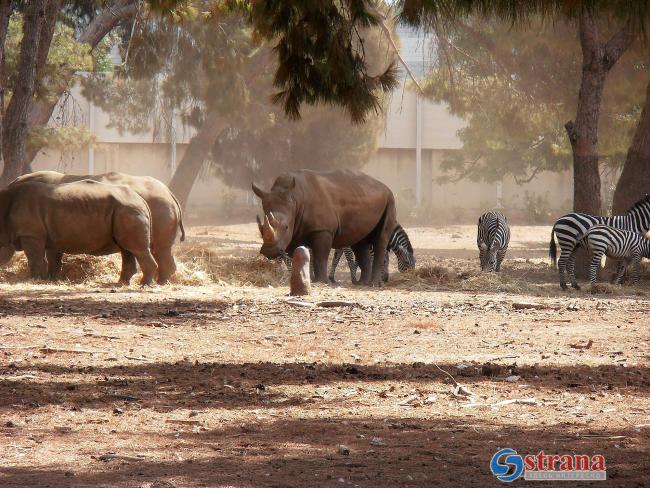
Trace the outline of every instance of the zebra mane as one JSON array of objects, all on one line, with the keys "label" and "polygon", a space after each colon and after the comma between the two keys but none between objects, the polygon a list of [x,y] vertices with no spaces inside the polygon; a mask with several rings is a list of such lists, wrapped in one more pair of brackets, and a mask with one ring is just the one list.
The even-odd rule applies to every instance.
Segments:
[{"label": "zebra mane", "polygon": [[650,195],[646,194],[643,198],[639,200],[635,203],[627,210],[626,214],[629,215],[636,213],[639,210],[643,208],[650,208]]}]

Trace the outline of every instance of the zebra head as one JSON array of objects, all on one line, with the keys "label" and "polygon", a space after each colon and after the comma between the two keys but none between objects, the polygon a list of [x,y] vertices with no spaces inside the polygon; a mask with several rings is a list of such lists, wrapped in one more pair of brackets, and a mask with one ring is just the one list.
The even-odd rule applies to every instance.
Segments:
[{"label": "zebra head", "polygon": [[626,213],[626,215],[632,218],[632,223],[635,231],[644,233],[650,230],[650,195],[646,195],[646,196],[634,204]]},{"label": "zebra head", "polygon": [[479,246],[479,254],[481,269],[483,271],[491,272],[495,271],[497,263],[497,250],[496,246],[488,247],[484,242],[480,242],[478,248]]},{"label": "zebra head", "polygon": [[414,253],[405,246],[400,245],[393,251],[397,257],[398,264],[398,268],[399,272],[405,272],[411,269],[415,268],[416,261]]}]

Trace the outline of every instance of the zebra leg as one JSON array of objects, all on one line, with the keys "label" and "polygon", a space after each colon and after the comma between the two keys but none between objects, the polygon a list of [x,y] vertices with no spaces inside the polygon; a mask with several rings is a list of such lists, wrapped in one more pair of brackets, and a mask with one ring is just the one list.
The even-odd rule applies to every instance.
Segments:
[{"label": "zebra leg", "polygon": [[505,257],[507,250],[508,249],[499,249],[497,253],[497,258],[495,270],[496,272],[500,272],[501,270],[501,264]]},{"label": "zebra leg", "polygon": [[620,259],[617,265],[617,270],[616,275],[614,280],[614,284],[619,285],[621,284],[626,271],[627,267],[629,264],[628,260],[624,259]]},{"label": "zebra leg", "polygon": [[601,263],[603,252],[595,252],[592,257],[590,267],[590,271],[589,273],[591,285],[595,286],[597,281],[599,268]]},{"label": "zebra leg", "polygon": [[633,274],[632,281],[633,285],[638,283],[640,279],[641,267],[641,257],[640,255],[636,255],[632,258],[633,260]]},{"label": "zebra leg", "polygon": [[567,261],[567,266],[566,264],[568,274],[571,281],[571,285],[574,289],[578,290],[581,288],[577,282],[576,275],[575,271],[576,257],[575,253],[571,253]]},{"label": "zebra leg", "polygon": [[567,290],[566,279],[567,263],[570,257],[570,255],[566,250],[561,248],[560,255],[558,262],[558,266],[560,281],[560,285],[562,290]]},{"label": "zebra leg", "polygon": [[349,268],[351,277],[351,281],[353,284],[357,282],[357,278],[356,277],[358,265],[355,257],[354,253],[351,248],[347,247],[348,248],[344,248],[345,257]]},{"label": "zebra leg", "polygon": [[329,281],[332,283],[336,283],[335,274],[337,268],[340,260],[343,254],[343,250],[341,249],[335,249],[335,251],[332,260],[329,275]]}]

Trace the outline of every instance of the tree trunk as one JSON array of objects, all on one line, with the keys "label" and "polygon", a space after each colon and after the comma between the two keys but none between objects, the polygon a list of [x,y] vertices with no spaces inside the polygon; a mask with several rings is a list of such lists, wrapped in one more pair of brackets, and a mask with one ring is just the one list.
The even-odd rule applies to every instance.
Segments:
[{"label": "tree trunk", "polygon": [[569,121],[565,126],[572,146],[574,167],[574,211],[589,213],[598,215],[602,214],[601,185],[598,164],[598,124],[603,92],[607,75],[635,38],[627,28],[618,32],[606,43],[600,42],[598,26],[592,12],[584,8],[580,15],[579,30],[581,47],[583,59],[581,84],[579,92],[575,121]]},{"label": "tree trunk", "polygon": [[24,16],[23,35],[17,73],[17,77],[21,82],[16,84],[16,88],[7,109],[4,127],[3,144],[4,167],[0,180],[0,186],[4,187],[14,179],[22,174],[22,169],[25,153],[28,128],[27,120],[36,84],[36,61],[42,29],[46,13],[47,0],[33,0],[29,4]]},{"label": "tree trunk", "polygon": [[623,214],[637,201],[650,192],[650,81],[647,86],[645,103],[630,147],[628,151],[622,173],[616,187],[613,200],[613,214]]},{"label": "tree trunk", "polygon": [[[600,41],[598,27],[592,12],[584,8],[580,15],[579,32],[583,60],[581,83],[578,98],[575,121],[566,122],[565,127],[572,147],[573,157],[574,189],[574,211],[597,215],[602,215],[601,183],[599,170],[598,143],[598,125],[603,92],[607,75],[612,68],[634,39],[626,28],[618,32],[605,45]],[[588,266],[588,260],[584,249],[580,249],[576,257],[576,276],[584,279]]]},{"label": "tree trunk", "polygon": [[[118,0],[108,6],[94,18],[79,36],[76,41],[90,45],[91,52],[97,45],[118,23],[127,18],[134,16],[137,12],[137,0]],[[35,101],[29,113],[29,127],[44,126],[48,123],[61,96],[69,87],[68,82],[74,77],[74,71],[69,71],[66,83],[55,88],[53,96],[49,99]],[[42,147],[38,146],[29,146],[25,158],[25,165],[31,164]]]},{"label": "tree trunk", "polygon": [[206,119],[200,129],[192,138],[183,157],[176,170],[169,185],[170,189],[179,201],[181,207],[186,208],[191,190],[197,177],[204,163],[207,158],[214,143],[219,135],[226,128],[226,123],[220,115],[213,112],[209,112]]},{"label": "tree trunk", "polygon": [[11,14],[12,0],[0,0],[0,160],[2,160],[2,142],[3,124],[4,110],[5,68],[5,44],[9,21]]}]

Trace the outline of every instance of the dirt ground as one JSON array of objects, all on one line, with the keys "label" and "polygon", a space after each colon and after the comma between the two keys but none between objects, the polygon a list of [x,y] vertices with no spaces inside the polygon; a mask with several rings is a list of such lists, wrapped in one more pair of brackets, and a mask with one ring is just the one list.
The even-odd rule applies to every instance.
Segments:
[{"label": "dirt ground", "polygon": [[[555,272],[545,259],[550,227],[513,227],[511,248],[501,277],[478,274],[474,226],[409,229],[418,260],[417,272],[400,274],[393,270],[389,284],[382,290],[354,287],[341,263],[338,286],[317,285],[308,300],[289,300],[286,270],[257,256],[259,245],[255,224],[244,225],[192,228],[187,242],[179,246],[180,276],[175,284],[148,288],[115,286],[118,260],[66,261],[68,281],[56,284],[29,282],[23,261],[16,261],[0,283],[0,486],[98,487],[287,486],[488,486],[500,484],[488,469],[492,454],[507,446],[523,454],[603,454],[609,479],[595,486],[650,486],[650,312],[648,272],[637,287],[560,292]],[[458,393],[451,378],[437,367],[449,373],[463,388]],[[535,486],[564,486],[559,482]]]}]

